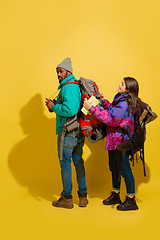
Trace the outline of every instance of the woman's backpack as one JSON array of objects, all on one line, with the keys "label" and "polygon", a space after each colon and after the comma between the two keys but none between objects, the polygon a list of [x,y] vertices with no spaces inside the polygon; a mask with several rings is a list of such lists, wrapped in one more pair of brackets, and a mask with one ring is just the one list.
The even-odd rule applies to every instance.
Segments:
[{"label": "woman's backpack", "polygon": [[[150,106],[146,103],[142,101],[140,101],[137,113],[134,116],[135,128],[134,133],[132,139],[124,128],[123,130],[122,128],[122,137],[123,143],[118,144],[117,146],[117,150],[122,151],[122,167],[121,172],[124,166],[125,157],[126,153],[132,157],[130,159],[133,163],[134,166],[134,155],[139,152],[139,157],[142,161],[143,164],[144,176],[146,176],[145,166],[144,155],[144,143],[146,139],[146,124],[156,119],[157,118],[157,114],[152,111]],[[129,139],[129,140],[125,142],[124,139],[124,134],[127,134]],[[137,158],[136,156],[136,160],[138,160]]]}]

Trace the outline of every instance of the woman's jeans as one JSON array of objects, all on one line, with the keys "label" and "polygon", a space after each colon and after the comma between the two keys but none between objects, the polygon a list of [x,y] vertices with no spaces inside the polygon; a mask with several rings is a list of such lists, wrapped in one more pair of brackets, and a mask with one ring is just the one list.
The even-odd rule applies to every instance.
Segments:
[{"label": "woman's jeans", "polygon": [[[62,152],[63,150],[62,161],[61,159],[60,161],[61,173],[63,188],[62,194],[65,195],[72,195],[72,179],[71,162],[72,158],[76,171],[78,187],[78,193],[80,194],[87,193],[86,181],[84,165],[84,162],[82,158],[82,149],[84,145],[85,136],[83,135],[81,131],[75,130],[73,134],[73,132],[66,133],[68,134],[64,137],[63,147]],[[60,160],[60,158],[60,150],[61,136],[62,132],[58,132],[58,154]]]},{"label": "woman's jeans", "polygon": [[[119,172],[122,166],[122,152],[116,149],[114,150],[109,150],[109,164],[110,170],[112,173],[112,179],[113,189],[115,189],[119,190],[121,182],[119,181],[118,180]],[[130,166],[129,157],[127,154],[125,157],[125,162],[124,167],[121,174],[125,181],[127,192],[128,196],[129,195],[135,194],[135,184],[134,177],[132,173],[131,167]]]}]

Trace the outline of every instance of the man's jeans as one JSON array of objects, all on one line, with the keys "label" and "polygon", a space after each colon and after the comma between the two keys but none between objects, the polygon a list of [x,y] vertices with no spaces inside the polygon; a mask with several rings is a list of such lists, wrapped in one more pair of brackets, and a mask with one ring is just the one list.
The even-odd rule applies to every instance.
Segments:
[{"label": "man's jeans", "polygon": [[[115,189],[119,190],[120,188],[120,183],[118,180],[119,172],[122,166],[122,152],[117,150],[109,150],[109,164],[110,170],[112,173],[112,179],[113,189]],[[129,157],[127,154],[125,157],[125,165],[123,170],[122,171],[122,177],[124,178],[126,186],[128,196],[130,194],[135,194],[135,186],[134,177],[132,173],[131,167],[130,166]]]},{"label": "man's jeans", "polygon": [[[85,175],[84,162],[82,158],[82,149],[84,145],[85,136],[80,132],[77,130],[74,131],[74,135],[73,132],[69,132],[64,138],[63,149],[62,161],[61,159],[60,161],[61,173],[63,188],[62,194],[65,195],[72,195],[72,179],[71,162],[71,158],[72,158],[76,171],[77,177],[78,189],[78,193],[83,194],[83,193],[87,193],[86,180]],[[58,132],[58,154],[60,160],[60,149],[61,137],[62,132]]]}]

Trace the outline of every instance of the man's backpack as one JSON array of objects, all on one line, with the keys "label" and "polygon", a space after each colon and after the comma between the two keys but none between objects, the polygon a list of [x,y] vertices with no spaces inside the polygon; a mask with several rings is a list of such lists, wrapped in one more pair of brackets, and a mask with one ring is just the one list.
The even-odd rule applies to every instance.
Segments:
[{"label": "man's backpack", "polygon": [[[123,130],[122,128],[122,137],[123,143],[118,144],[117,146],[117,150],[122,151],[122,167],[121,172],[124,166],[125,157],[126,153],[132,157],[130,159],[132,162],[134,166],[134,154],[139,152],[139,158],[141,158],[143,164],[144,176],[146,176],[145,166],[144,155],[144,143],[146,139],[146,124],[156,119],[157,117],[156,113],[153,112],[148,104],[142,101],[140,101],[138,109],[138,111],[134,117],[135,127],[134,133],[132,138],[131,139],[129,135],[124,128]],[[129,138],[129,140],[125,142],[124,139],[124,134],[127,134]],[[137,156],[136,159],[137,160],[138,160]],[[128,113],[129,115],[129,110]]]},{"label": "man's backpack", "polygon": [[[81,112],[77,114],[77,117],[69,118],[67,121],[67,126],[68,128],[68,124],[70,128],[75,125],[76,121],[79,120],[80,126],[80,128],[82,132],[88,139],[91,143],[95,143],[100,140],[106,137],[106,125],[98,120],[91,114],[86,115],[82,112]],[[82,101],[83,103],[85,98],[89,99],[92,96],[94,96],[99,102],[98,106],[102,109],[103,109],[103,98],[100,93],[97,84],[93,81],[89,79],[86,79],[82,77],[80,77],[79,81],[71,81],[63,85],[72,84],[70,83],[78,84],[80,88],[82,96]],[[63,126],[66,127],[66,124]],[[70,120],[71,118],[71,122]]]},{"label": "man's backpack", "polygon": [[[82,112],[81,111],[80,118],[80,127],[83,134],[88,138],[89,142],[94,143],[95,143],[102,139],[106,137],[106,125],[100,121],[98,120],[91,114],[86,115]],[[80,77],[79,81],[79,85],[81,90],[82,95],[82,99],[83,103],[86,97],[88,99],[92,96],[94,96],[99,102],[98,106],[102,109],[103,109],[103,98],[99,91],[99,89],[97,85],[94,81]]]}]

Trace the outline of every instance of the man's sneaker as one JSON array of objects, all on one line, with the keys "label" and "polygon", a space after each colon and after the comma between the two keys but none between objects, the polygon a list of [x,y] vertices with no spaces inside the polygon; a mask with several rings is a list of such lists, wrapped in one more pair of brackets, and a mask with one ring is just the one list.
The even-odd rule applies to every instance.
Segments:
[{"label": "man's sneaker", "polygon": [[74,207],[72,199],[72,196],[66,196],[62,195],[57,201],[53,201],[52,204],[54,207],[59,207],[63,208],[72,209]]},{"label": "man's sneaker", "polygon": [[80,194],[82,193],[78,193],[79,199],[79,207],[86,207],[88,203],[87,194],[88,193]]},{"label": "man's sneaker", "polygon": [[124,211],[134,210],[138,210],[138,207],[135,200],[135,196],[132,198],[131,198],[127,196],[126,195],[126,200],[124,202],[117,206],[117,210]]},{"label": "man's sneaker", "polygon": [[120,193],[115,193],[117,192],[112,191],[110,196],[102,202],[104,203],[102,204],[106,205],[121,204],[120,195]]}]

